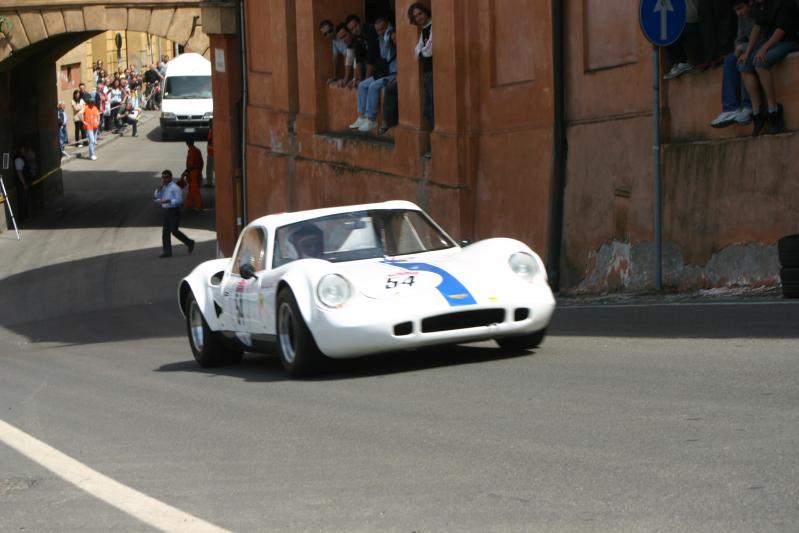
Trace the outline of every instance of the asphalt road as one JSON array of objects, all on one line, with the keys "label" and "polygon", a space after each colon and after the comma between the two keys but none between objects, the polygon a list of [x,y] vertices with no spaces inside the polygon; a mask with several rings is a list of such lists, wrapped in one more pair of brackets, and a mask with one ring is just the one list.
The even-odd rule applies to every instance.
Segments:
[{"label": "asphalt road", "polygon": [[[252,355],[237,366],[207,371],[194,364],[174,298],[177,281],[197,263],[214,256],[213,211],[186,214],[183,229],[200,243],[192,257],[178,244],[173,259],[160,260],[160,218],[150,199],[163,167],[182,168],[185,147],[180,143],[157,143],[152,120],[137,139],[122,138],[101,148],[99,161],[74,160],[65,165],[65,199],[38,214],[17,243],[12,231],[0,234],[0,507],[0,531],[145,531],[181,528],[180,522],[164,522],[173,510],[184,513],[184,530],[197,531],[196,523],[237,531],[645,531],[794,532],[799,520],[799,306],[776,295],[561,301],[548,338],[534,353],[509,354],[488,343],[360,359],[334,365],[330,372],[314,380],[287,381],[276,357]],[[67,456],[76,464],[31,446],[25,455],[9,445],[16,429]],[[76,463],[138,492],[114,500],[115,486],[77,468]],[[54,465],[73,465],[57,474],[42,463]],[[203,191],[212,206],[212,190]]]}]

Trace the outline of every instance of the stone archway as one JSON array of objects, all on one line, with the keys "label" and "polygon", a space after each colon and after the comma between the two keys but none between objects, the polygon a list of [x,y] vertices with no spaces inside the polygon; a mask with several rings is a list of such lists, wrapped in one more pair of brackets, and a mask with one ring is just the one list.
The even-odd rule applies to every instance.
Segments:
[{"label": "stone archway", "polygon": [[[111,30],[142,32],[167,39],[195,52],[209,56],[209,39],[202,29],[200,0],[133,1],[129,0],[33,0],[0,0],[0,124],[8,125],[0,128],[0,154],[11,153],[23,142],[32,145],[39,156],[39,173],[47,175],[36,186],[34,196],[44,202],[61,194],[62,185],[54,108],[57,104],[55,61],[73,47],[98,34]],[[5,225],[5,216],[0,215],[0,232]]]},{"label": "stone archway", "polygon": [[5,22],[0,33],[0,70],[3,61],[30,45],[67,33],[101,32],[109,29],[136,31],[167,38],[196,52],[208,56],[209,38],[202,30],[201,11],[198,0],[153,3],[107,0],[101,4],[86,5],[93,2],[51,2],[47,5],[37,1],[15,1],[0,0],[0,15]]}]

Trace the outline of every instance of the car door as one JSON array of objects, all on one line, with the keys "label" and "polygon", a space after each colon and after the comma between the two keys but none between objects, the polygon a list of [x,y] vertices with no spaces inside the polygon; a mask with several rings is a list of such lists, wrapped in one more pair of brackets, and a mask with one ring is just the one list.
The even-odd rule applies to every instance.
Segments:
[{"label": "car door", "polygon": [[[242,234],[230,270],[223,281],[222,293],[223,301],[222,319],[225,328],[235,332],[252,333],[257,332],[259,320],[257,310],[259,295],[259,274],[264,270],[265,262],[265,233],[262,227],[249,227]],[[247,265],[253,275],[242,275],[244,265]]]}]

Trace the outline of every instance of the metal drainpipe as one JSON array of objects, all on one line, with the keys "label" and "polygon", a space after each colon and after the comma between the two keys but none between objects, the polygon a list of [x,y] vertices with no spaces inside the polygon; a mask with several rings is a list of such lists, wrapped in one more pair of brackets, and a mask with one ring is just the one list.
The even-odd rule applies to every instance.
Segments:
[{"label": "metal drainpipe", "polygon": [[245,12],[244,5],[246,0],[240,0],[239,10],[240,26],[241,69],[242,71],[242,93],[241,116],[241,162],[242,184],[242,208],[241,212],[242,222],[242,228],[246,226],[248,222],[247,203],[247,166],[246,145],[248,91],[248,76],[246,46],[246,35]]},{"label": "metal drainpipe", "polygon": [[551,0],[552,18],[553,78],[554,92],[554,146],[552,180],[552,195],[550,208],[548,246],[547,251],[547,270],[552,288],[556,293],[560,288],[560,262],[563,228],[563,219],[566,173],[567,141],[566,136],[564,54],[564,32],[565,20],[563,4],[565,0]]}]

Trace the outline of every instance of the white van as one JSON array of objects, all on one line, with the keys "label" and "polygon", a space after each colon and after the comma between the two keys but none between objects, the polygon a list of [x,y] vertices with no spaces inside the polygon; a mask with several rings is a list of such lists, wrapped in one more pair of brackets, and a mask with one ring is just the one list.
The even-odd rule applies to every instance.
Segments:
[{"label": "white van", "polygon": [[211,63],[201,55],[196,53],[185,53],[168,62],[163,88],[160,122],[162,138],[167,138],[174,133],[205,140],[213,115],[213,104],[211,82]]}]

